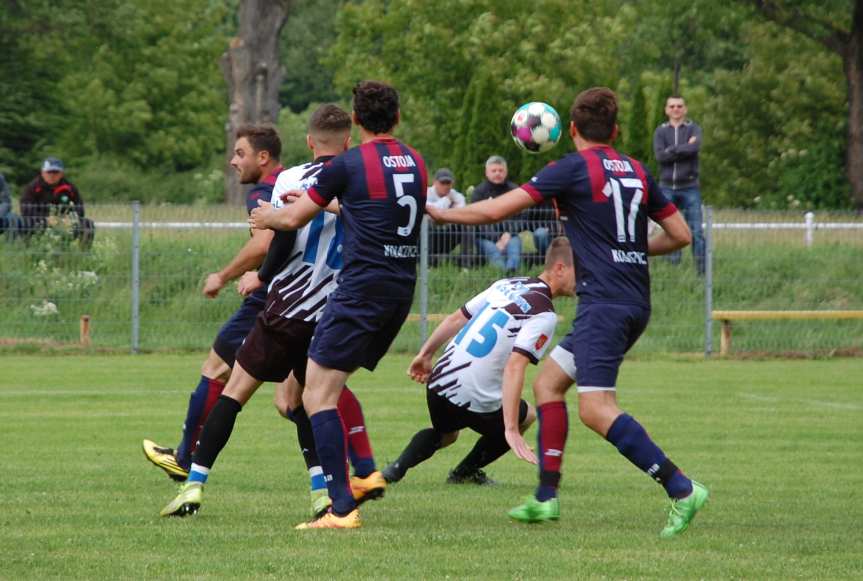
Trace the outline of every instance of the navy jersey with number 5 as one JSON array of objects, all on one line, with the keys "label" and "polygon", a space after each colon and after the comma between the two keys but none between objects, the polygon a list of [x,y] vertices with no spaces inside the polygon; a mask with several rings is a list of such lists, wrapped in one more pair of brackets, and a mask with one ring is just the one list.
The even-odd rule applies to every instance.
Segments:
[{"label": "navy jersey with number 5", "polygon": [[346,151],[327,163],[318,175],[318,183],[307,191],[314,202],[323,207],[334,198],[339,199],[345,230],[343,248],[343,267],[339,279],[339,292],[353,296],[394,300],[411,299],[414,292],[419,231],[424,212],[428,177],[424,160],[415,150],[395,139],[377,139]]},{"label": "navy jersey with number 5", "polygon": [[554,196],[557,200],[565,230],[575,253],[577,274],[577,294],[582,302],[612,302],[650,305],[650,286],[647,253],[647,217],[660,221],[678,210],[663,194],[653,178],[641,163],[618,152],[609,146],[596,146],[569,155],[548,165],[522,187],[539,203]]}]

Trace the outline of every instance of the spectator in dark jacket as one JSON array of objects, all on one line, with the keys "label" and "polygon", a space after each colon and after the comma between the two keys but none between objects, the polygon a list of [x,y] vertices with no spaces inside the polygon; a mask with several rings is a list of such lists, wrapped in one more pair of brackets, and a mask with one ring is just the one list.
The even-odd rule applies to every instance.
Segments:
[{"label": "spectator in dark jacket", "polygon": [[40,174],[26,186],[21,199],[21,212],[28,235],[44,230],[51,221],[61,216],[71,216],[75,219],[73,227],[74,238],[79,239],[82,247],[89,247],[92,243],[94,232],[93,221],[85,217],[84,203],[76,186],[66,179],[64,164],[58,158],[50,157],[43,162]]},{"label": "spectator in dark jacket", "polygon": [[[660,186],[667,197],[678,207],[685,219],[692,233],[692,251],[698,273],[704,275],[704,265],[705,247],[702,226],[702,202],[699,184],[699,154],[702,141],[702,130],[697,124],[686,118],[687,110],[684,99],[678,96],[672,96],[667,99],[665,110],[668,120],[656,129],[654,135],[654,148],[655,156],[660,166]],[[671,263],[680,263],[680,251],[668,255]]]},{"label": "spectator in dark jacket", "polygon": [[[521,254],[521,240],[518,236],[520,229],[514,222],[506,221],[500,223],[477,227],[476,241],[479,252],[486,258],[488,262],[504,270],[509,274],[515,272],[519,266]],[[494,154],[486,161],[485,168],[486,179],[475,188],[472,195],[471,203],[495,197],[517,188],[517,184],[507,180],[507,161],[502,157]]]},{"label": "spectator in dark jacket", "polygon": [[0,173],[0,233],[5,233],[8,239],[13,239],[20,233],[21,227],[21,218],[16,214],[12,210],[11,192],[4,176]]}]

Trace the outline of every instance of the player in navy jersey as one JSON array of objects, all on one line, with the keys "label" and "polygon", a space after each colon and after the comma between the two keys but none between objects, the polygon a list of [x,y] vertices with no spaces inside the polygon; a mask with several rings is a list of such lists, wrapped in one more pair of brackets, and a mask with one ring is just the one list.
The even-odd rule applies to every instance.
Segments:
[{"label": "player in navy jersey", "polygon": [[[238,413],[264,381],[278,382],[276,404],[281,414],[295,422],[312,481],[312,515],[322,514],[330,504],[321,468],[314,452],[312,429],[308,418],[296,400],[305,378],[305,365],[309,342],[327,296],[336,287],[335,278],[341,266],[340,242],[342,235],[340,220],[333,213],[323,213],[299,232],[283,231],[275,234],[261,269],[242,276],[239,287],[241,294],[248,294],[269,283],[266,305],[236,355],[236,362],[227,385],[203,427],[198,447],[193,455],[189,477],[174,500],[161,511],[162,516],[184,516],[196,512],[202,501],[203,486],[218,455],[229,439]],[[346,150],[350,142],[351,119],[348,114],[335,105],[327,104],[318,108],[310,118],[307,142],[315,157],[315,161],[285,170],[278,177],[270,202],[281,207],[283,192],[300,187],[313,185],[324,163]],[[350,390],[344,387],[338,405],[351,429],[350,442],[351,458],[357,473],[366,476],[376,470],[365,432],[361,408]]]},{"label": "player in navy jersey", "polygon": [[[535,410],[521,397],[527,364],[537,364],[549,346],[557,323],[553,298],[573,295],[575,282],[572,250],[568,241],[563,237],[553,240],[546,254],[544,271],[537,277],[516,277],[499,280],[446,318],[432,333],[410,365],[408,373],[416,382],[427,383],[427,403],[432,426],[416,433],[398,459],[382,471],[388,482],[400,481],[409,469],[431,457],[438,450],[455,442],[461,430],[468,427],[481,435],[474,447],[450,475],[448,482],[490,483],[482,469],[512,448],[517,457],[536,464],[536,457],[521,435],[535,420]],[[439,347],[450,341],[433,368],[432,358]]]},{"label": "player in navy jersey", "polygon": [[303,402],[312,422],[317,451],[327,478],[332,509],[318,520],[300,524],[297,528],[355,528],[361,526],[355,496],[369,486],[386,485],[379,470],[363,481],[348,479],[345,464],[344,430],[336,405],[339,393],[349,375],[361,366],[373,370],[396,336],[409,312],[415,284],[419,229],[424,211],[428,177],[424,161],[416,151],[392,137],[392,132],[399,120],[399,99],[396,90],[383,83],[363,81],[353,89],[353,120],[360,130],[361,144],[332,160],[320,171],[317,184],[290,206],[276,211],[266,205],[250,214],[250,224],[257,228],[296,229],[308,223],[334,199],[338,199],[345,228],[343,247],[344,264],[339,279],[339,287],[329,298],[311,344]]},{"label": "player in navy jersey", "polygon": [[[262,288],[246,297],[239,308],[221,328],[201,369],[200,381],[190,397],[180,442],[176,449],[159,445],[148,439],[143,440],[143,449],[146,457],[175,480],[185,480],[201,429],[223,390],[233,367],[237,350],[252,327],[257,316],[265,305],[266,289]],[[255,184],[246,195],[247,212],[257,207],[259,200],[269,201],[278,175],[283,169],[279,162],[282,144],[276,131],[269,127],[246,126],[238,129],[231,165],[238,173],[241,184]],[[215,298],[227,283],[258,267],[264,259],[273,236],[273,232],[252,230],[250,239],[224,268],[207,276],[202,293],[209,298]]]},{"label": "player in navy jersey", "polygon": [[[539,420],[539,485],[535,494],[510,512],[511,518],[528,523],[559,518],[558,485],[568,425],[565,394],[573,382],[577,383],[580,420],[616,447],[620,453],[662,485],[672,501],[668,521],[660,536],[669,537],[682,533],[709,496],[706,487],[687,478],[650,438],[642,426],[618,407],[615,388],[620,363],[646,327],[650,313],[648,256],[670,253],[689,244],[692,237],[684,220],[641,163],[618,152],[610,146],[617,134],[617,103],[615,94],[608,88],[592,88],[577,95],[571,110],[570,134],[578,151],[546,166],[525,185],[497,198],[453,210],[429,209],[429,214],[437,221],[473,224],[495,222],[554,197],[576,258],[578,307],[572,331],[556,346],[534,383]],[[663,232],[647,240],[647,217],[659,223]]]}]

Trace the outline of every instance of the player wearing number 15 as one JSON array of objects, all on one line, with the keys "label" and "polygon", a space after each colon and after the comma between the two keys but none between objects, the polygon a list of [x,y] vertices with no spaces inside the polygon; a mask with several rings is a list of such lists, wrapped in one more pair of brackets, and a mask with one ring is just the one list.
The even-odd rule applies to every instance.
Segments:
[{"label": "player wearing number 15", "polygon": [[312,423],[316,446],[333,504],[330,512],[309,523],[303,523],[297,528],[357,528],[360,523],[354,495],[364,483],[348,482],[345,464],[344,430],[337,408],[338,396],[349,375],[361,366],[373,370],[396,336],[408,314],[414,292],[419,229],[424,209],[428,178],[424,161],[416,151],[392,137],[391,133],[399,121],[399,98],[395,89],[383,83],[363,81],[353,89],[353,122],[359,126],[361,144],[330,161],[319,173],[317,184],[290,206],[277,210],[262,208],[252,213],[249,221],[255,228],[295,229],[307,223],[334,199],[338,198],[344,227],[343,264],[338,289],[330,295],[310,347],[303,403]]},{"label": "player wearing number 15", "polygon": [[[558,488],[568,425],[565,393],[577,381],[579,414],[582,422],[617,448],[620,453],[663,486],[671,500],[671,512],[661,536],[669,537],[682,533],[709,496],[706,488],[686,477],[650,438],[642,426],[617,406],[616,381],[622,359],[645,329],[650,315],[650,290],[648,256],[668,253],[690,244],[691,235],[685,221],[641,163],[610,147],[617,134],[617,96],[608,88],[591,88],[577,95],[570,113],[570,134],[578,151],[548,165],[522,187],[490,200],[454,210],[428,212],[437,221],[476,224],[499,220],[553,197],[558,201],[564,226],[577,260],[577,294],[580,300],[572,331],[554,349],[533,384],[539,420],[539,484],[534,495],[510,512],[510,517],[527,523],[559,518]],[[659,223],[663,233],[647,240],[647,216]]]}]

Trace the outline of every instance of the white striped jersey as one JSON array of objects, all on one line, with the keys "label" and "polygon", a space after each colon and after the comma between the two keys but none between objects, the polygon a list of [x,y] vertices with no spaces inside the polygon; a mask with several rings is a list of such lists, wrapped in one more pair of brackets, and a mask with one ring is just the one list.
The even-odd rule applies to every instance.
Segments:
[{"label": "white striped jersey", "polygon": [[[338,274],[342,267],[342,251],[343,229],[341,220],[334,214],[322,211],[308,224],[296,232],[296,240],[283,269],[273,277],[269,287],[266,310],[267,314],[284,318],[315,322],[319,319],[327,298],[336,288]],[[279,176],[274,187],[271,203],[276,207],[284,206],[281,196],[288,190],[307,189],[316,183],[317,175],[324,164],[322,160],[293,167],[282,172]]]},{"label": "white striped jersey", "polygon": [[485,413],[497,411],[502,405],[502,380],[504,368],[512,352],[524,354],[534,365],[539,361],[550,344],[557,321],[550,290],[546,283],[537,278],[517,277],[497,281],[462,307],[462,312],[469,320],[458,334],[450,341],[441,357],[437,362],[428,380],[428,389],[445,397],[454,404],[475,412]]}]

